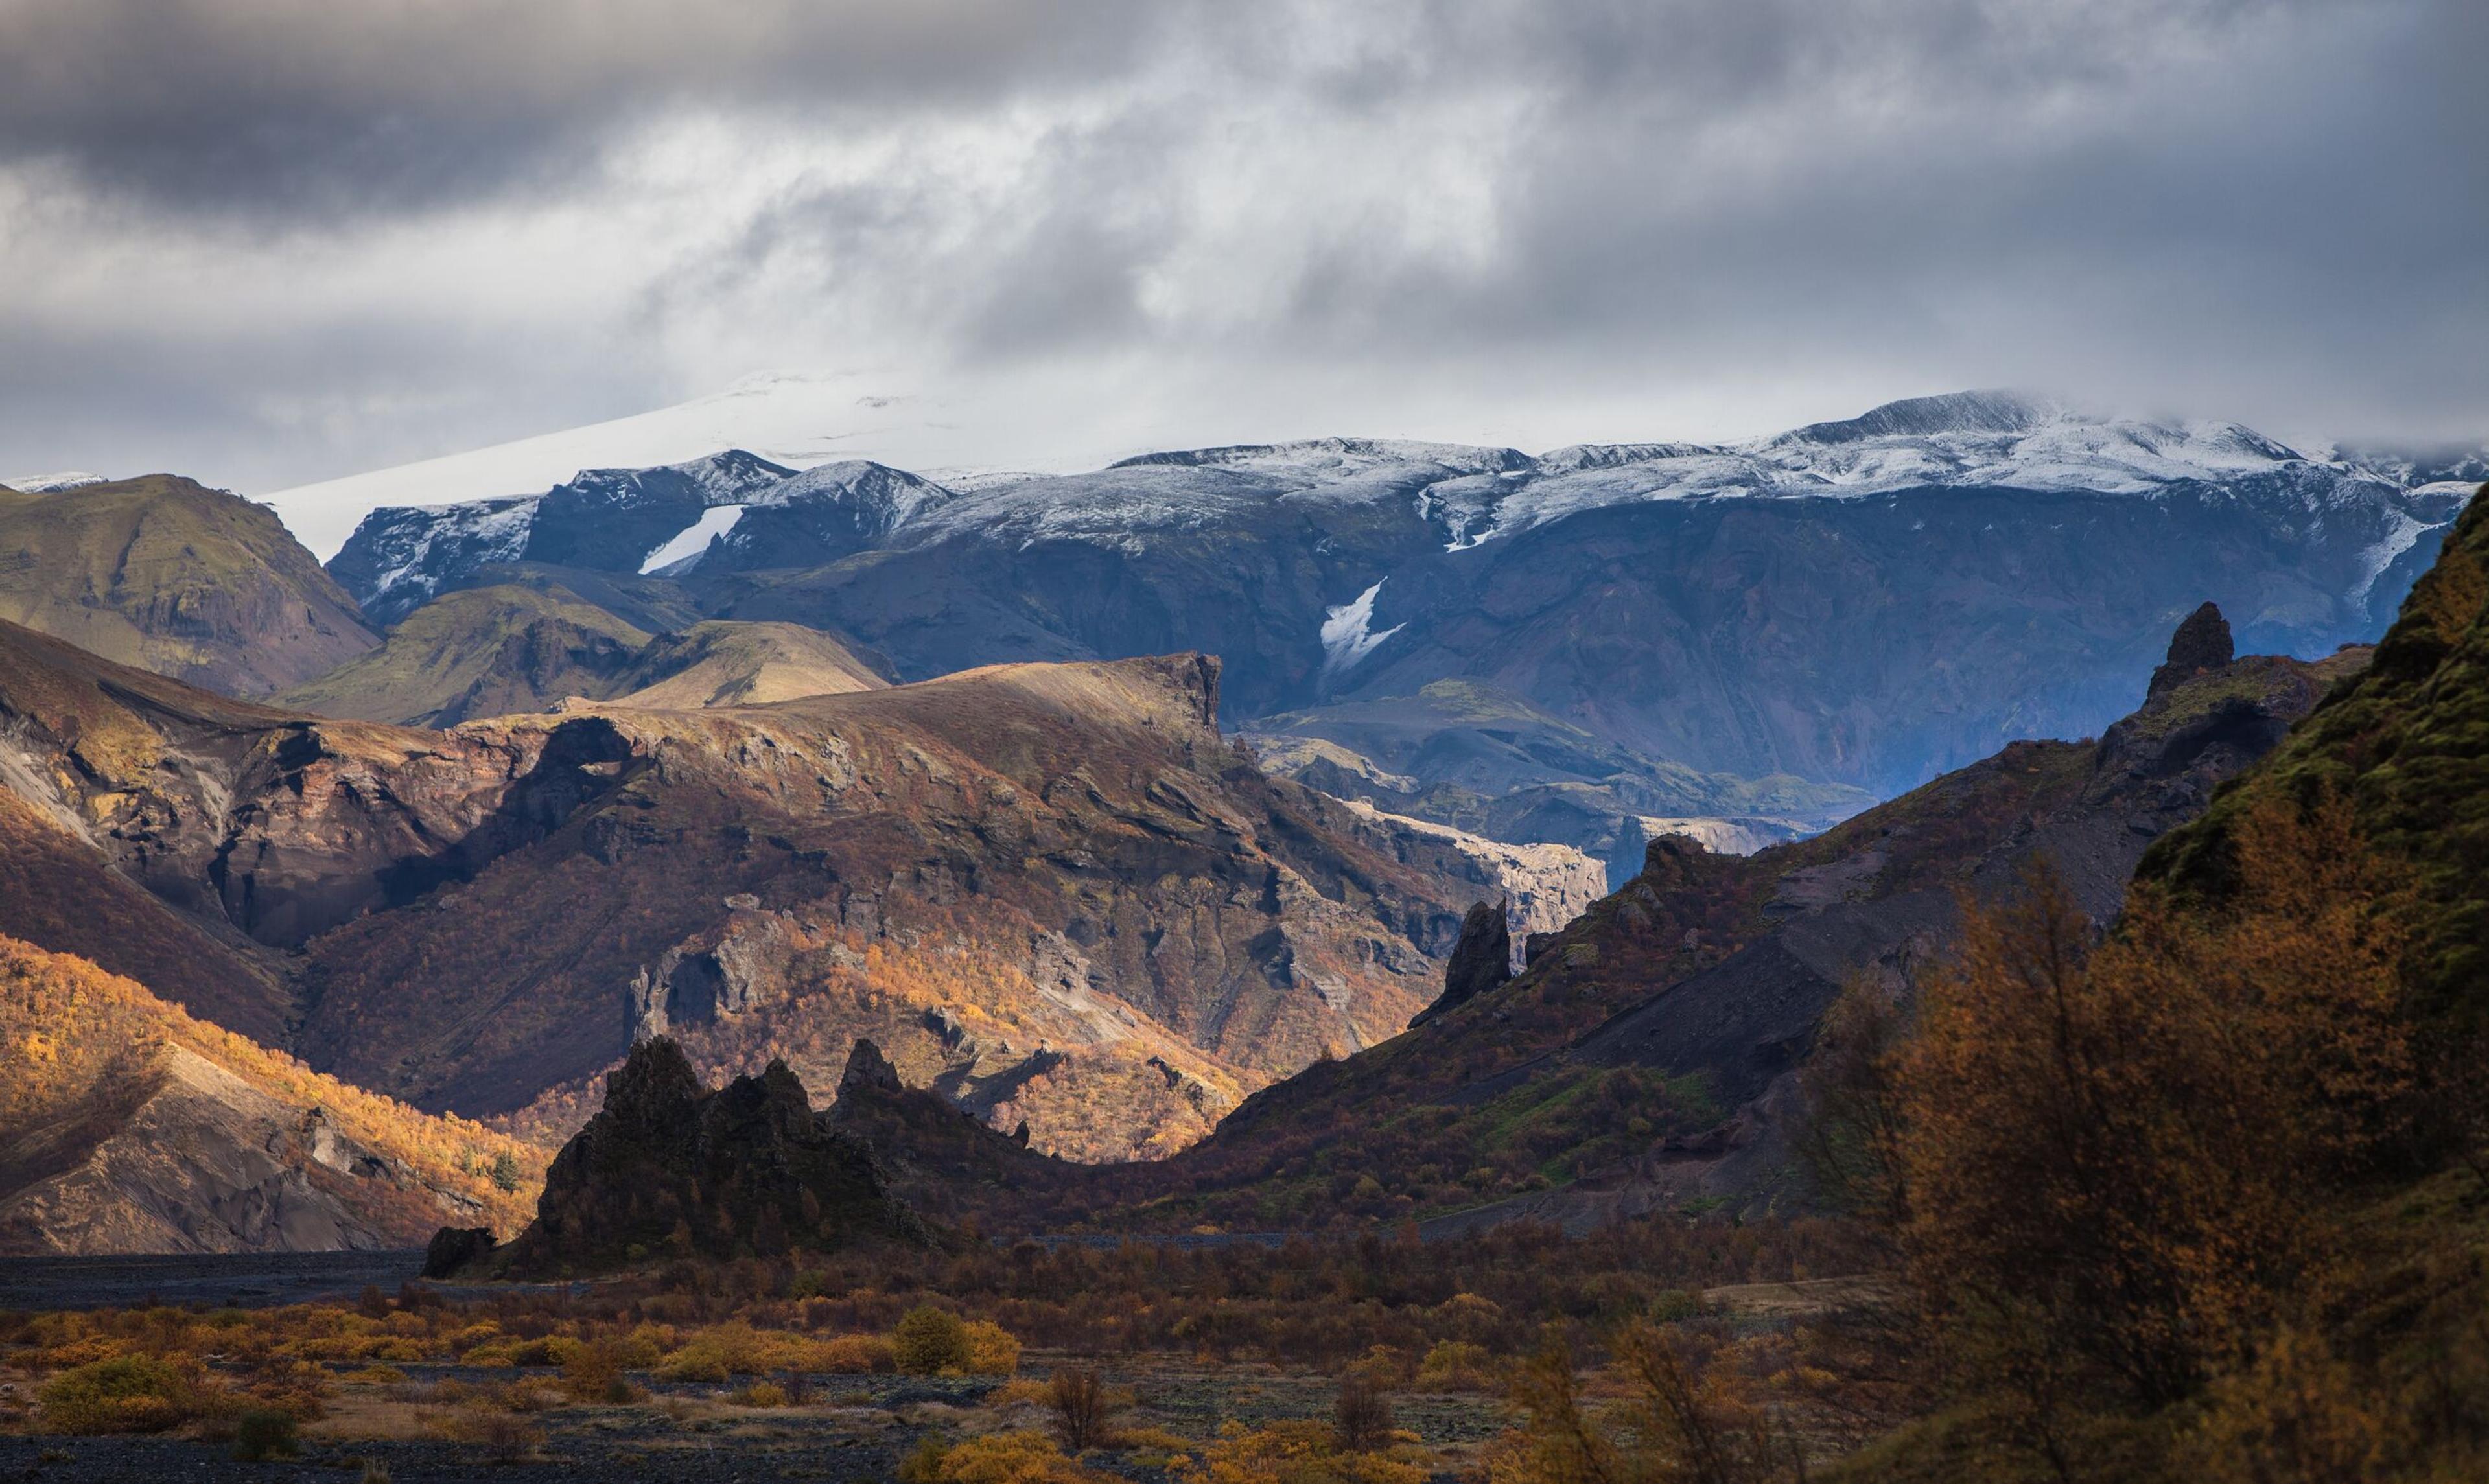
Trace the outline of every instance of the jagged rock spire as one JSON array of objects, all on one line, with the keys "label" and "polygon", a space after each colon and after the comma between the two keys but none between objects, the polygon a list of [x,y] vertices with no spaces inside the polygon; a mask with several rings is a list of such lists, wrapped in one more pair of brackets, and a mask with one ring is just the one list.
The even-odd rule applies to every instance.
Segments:
[{"label": "jagged rock spire", "polygon": [[1430,1019],[1511,980],[1508,903],[1477,901],[1469,908],[1446,969],[1445,986],[1440,998],[1412,1021],[1413,1026]]},{"label": "jagged rock spire", "polygon": [[2236,658],[2231,629],[2217,604],[2207,600],[2182,622],[2173,635],[2164,663],[2154,671],[2147,694],[2151,698],[2206,672],[2226,667]]}]

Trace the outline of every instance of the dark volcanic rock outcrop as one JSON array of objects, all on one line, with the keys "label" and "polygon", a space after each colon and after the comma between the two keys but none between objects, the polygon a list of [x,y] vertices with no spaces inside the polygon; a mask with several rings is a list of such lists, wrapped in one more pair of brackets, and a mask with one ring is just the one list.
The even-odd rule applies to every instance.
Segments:
[{"label": "dark volcanic rock outcrop", "polygon": [[940,1220],[970,1211],[1037,1207],[1077,1181],[1082,1167],[1029,1150],[1025,1122],[1014,1135],[998,1131],[933,1091],[907,1087],[893,1065],[871,1040],[858,1040],[851,1050],[826,1122],[869,1146],[890,1178],[895,1192],[912,1208]]},{"label": "dark volcanic rock outcrop", "polygon": [[2230,627],[2217,604],[2207,601],[2189,614],[2173,635],[2164,663],[2153,672],[2147,695],[2155,696],[2202,674],[2228,666],[2236,656]]},{"label": "dark volcanic rock outcrop", "polygon": [[1479,901],[1470,906],[1446,968],[1445,987],[1440,997],[1411,1021],[1413,1028],[1511,980],[1510,936],[1505,906]]},{"label": "dark volcanic rock outcrop", "polygon": [[780,1061],[714,1091],[705,1087],[675,1042],[660,1038],[642,1043],[609,1078],[604,1107],[563,1149],[549,1167],[536,1219],[495,1263],[498,1270],[518,1276],[594,1270],[656,1258],[772,1256],[799,1248],[829,1249],[865,1241],[930,1242],[933,1231],[891,1193],[888,1180],[864,1140],[835,1127],[813,1110],[801,1082]]},{"label": "dark volcanic rock outcrop", "polygon": [[443,1227],[435,1233],[427,1244],[419,1275],[428,1278],[445,1278],[487,1258],[496,1247],[495,1234],[488,1228]]}]

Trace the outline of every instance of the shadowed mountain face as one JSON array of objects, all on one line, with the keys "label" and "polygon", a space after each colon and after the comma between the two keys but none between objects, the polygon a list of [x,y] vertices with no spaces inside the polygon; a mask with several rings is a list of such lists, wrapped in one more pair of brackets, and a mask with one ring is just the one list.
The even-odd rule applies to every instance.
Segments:
[{"label": "shadowed mountain face", "polygon": [[[605,563],[619,572],[684,547],[664,569],[706,614],[829,626],[871,646],[909,679],[996,661],[1083,659],[1190,648],[1222,655],[1230,718],[1290,717],[1281,729],[1335,742],[1358,705],[1406,701],[1449,679],[1496,691],[1579,733],[1570,752],[1621,751],[1628,778],[1667,763],[1734,779],[1795,778],[1889,793],[1985,756],[2017,735],[2092,735],[2124,711],[2179,618],[2211,594],[2248,648],[2314,655],[2372,635],[2432,553],[2463,492],[2423,462],[2310,459],[2235,425],[2170,425],[2088,417],[2017,397],[1970,395],[1917,400],[1749,443],[1601,445],[1543,453],[1344,439],[1155,455],[1101,471],[948,492],[860,464],[760,485],[748,470],[682,527]],[[468,582],[478,558],[583,560],[580,531],[605,508],[587,477],[537,500],[376,512],[333,564],[342,582],[383,610]],[[1342,744],[1423,790],[1516,758],[1473,722],[1444,718],[1441,737],[1411,740],[1418,774]],[[758,538],[758,520],[817,508],[837,539]],[[1702,813],[1618,800],[1609,819]],[[1573,781],[1580,756],[1546,762],[1534,785]],[[701,545],[700,518],[743,512]]]},{"label": "shadowed mountain face", "polygon": [[[10,843],[0,928],[141,974],[198,1013],[287,1045],[322,1068],[429,1108],[528,1114],[556,1135],[577,1126],[588,1080],[647,1036],[672,1033],[712,1070],[783,1055],[806,1077],[834,1077],[852,1040],[871,1035],[922,1085],[1005,1128],[1028,1120],[1039,1147],[1089,1158],[1165,1152],[1190,1141],[1254,1087],[1392,1035],[1430,996],[1465,902],[1492,890],[1572,899],[1583,868],[1379,817],[1262,774],[1216,730],[1216,664],[1200,656],[979,671],[922,685],[685,710],[593,704],[434,730],[312,718],[202,693],[12,626],[0,629],[0,824]],[[680,635],[688,677],[735,645]]]},{"label": "shadowed mountain face", "polygon": [[65,639],[95,654],[229,694],[260,696],[327,671],[377,643],[354,603],[268,509],[227,493],[161,474],[32,495],[0,487],[0,617]]},{"label": "shadowed mountain face", "polygon": [[1664,833],[1697,833],[1713,848],[1739,854],[1818,831],[1873,802],[1866,790],[1782,775],[1751,780],[1655,761],[1489,686],[1468,680],[1437,680],[1411,696],[1358,699],[1257,720],[1244,736],[1270,769],[1339,797],[1363,800],[1391,813],[1433,820],[1495,839],[1567,843],[1604,863],[1611,890],[1637,874],[1646,841]]}]

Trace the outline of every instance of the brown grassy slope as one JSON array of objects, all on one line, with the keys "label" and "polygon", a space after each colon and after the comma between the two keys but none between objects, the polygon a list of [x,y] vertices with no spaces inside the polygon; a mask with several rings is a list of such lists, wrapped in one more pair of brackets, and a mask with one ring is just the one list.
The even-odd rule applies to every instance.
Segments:
[{"label": "brown grassy slope", "polygon": [[[137,984],[79,958],[0,939],[0,1251],[163,1251],[407,1244],[447,1221],[492,1225],[507,1234],[522,1224],[547,1152],[462,1121],[432,1117],[310,1070],[288,1057],[189,1015]],[[508,1152],[526,1177],[517,1190],[503,1192],[489,1179],[493,1159]]]},{"label": "brown grassy slope", "polygon": [[842,694],[885,688],[889,681],[831,634],[790,623],[710,620],[658,639],[642,653],[610,694],[615,704],[664,709],[766,704],[815,695]]},{"label": "brown grassy slope", "polygon": [[2409,866],[2417,884],[2417,988],[2432,1012],[2475,1032],[2489,1021],[2489,499],[2476,495],[2446,538],[2436,564],[2416,585],[2366,671],[2339,686],[2263,768],[2217,802],[2201,822],[2156,844],[2138,874],[2215,904],[2238,887],[2234,835],[2257,809],[2276,800],[2303,807],[2329,791],[2349,800],[2361,832],[2382,855]]},{"label": "brown grassy slope", "polygon": [[447,592],[417,609],[393,627],[382,646],[275,697],[275,703],[324,716],[443,728],[472,719],[544,711],[569,697],[662,710],[767,703],[816,694],[839,694],[883,687],[887,680],[832,635],[794,624],[703,621],[657,638],[549,581],[500,584]]},{"label": "brown grassy slope", "polygon": [[266,507],[177,476],[157,474],[41,496],[0,489],[0,617],[59,636],[94,653],[229,694],[262,695],[326,671],[377,643],[355,605]]},{"label": "brown grassy slope", "polygon": [[391,630],[383,644],[328,673],[280,693],[276,703],[326,716],[444,728],[473,718],[541,710],[567,695],[606,695],[651,637],[598,608],[563,593],[504,585],[447,593],[415,611]]},{"label": "brown grassy slope", "polygon": [[1040,1146],[1099,1156],[1156,1152],[1195,1135],[1244,1090],[1391,1035],[1431,993],[1456,922],[1466,862],[1385,856],[1347,808],[1260,775],[1216,732],[1216,661],[1179,656],[1103,664],[999,667],[904,687],[697,713],[589,707],[631,743],[610,792],[427,910],[354,923],[312,946],[313,1009],[302,1044],[316,1062],[424,1104],[501,1113],[610,1066],[637,1032],[671,1030],[716,1074],[775,1049],[816,1086],[834,1081],[855,1034],[878,1039],[905,1072],[1001,1121],[1030,1118]]}]

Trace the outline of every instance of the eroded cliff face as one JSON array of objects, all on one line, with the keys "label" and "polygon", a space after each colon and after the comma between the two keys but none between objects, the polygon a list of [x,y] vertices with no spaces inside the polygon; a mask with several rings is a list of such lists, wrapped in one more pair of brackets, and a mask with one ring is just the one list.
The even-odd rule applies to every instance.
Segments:
[{"label": "eroded cliff face", "polygon": [[599,789],[626,749],[608,726],[591,718],[541,728],[482,728],[451,733],[309,718],[220,698],[103,661],[47,636],[0,624],[0,781],[39,818],[100,855],[112,868],[166,902],[264,944],[289,949],[361,913],[400,905],[531,837]]}]

